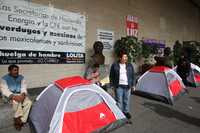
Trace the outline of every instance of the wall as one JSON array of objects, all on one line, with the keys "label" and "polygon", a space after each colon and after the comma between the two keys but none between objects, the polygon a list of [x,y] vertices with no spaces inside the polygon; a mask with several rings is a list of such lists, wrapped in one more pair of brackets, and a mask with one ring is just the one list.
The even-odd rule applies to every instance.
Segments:
[{"label": "wall", "polygon": [[[162,40],[166,40],[168,46],[173,45],[176,40],[184,41],[185,40],[196,40],[200,41],[200,33],[199,29],[200,21],[200,15],[198,9],[193,6],[188,0],[122,0],[32,0],[32,2],[48,6],[52,5],[56,8],[62,9],[83,14],[87,16],[86,29],[86,50],[87,54],[86,61],[90,57],[92,53],[91,51],[93,44],[96,39],[96,32],[97,28],[114,31],[114,35],[115,39],[119,39],[122,36],[126,36],[125,29],[125,15],[133,15],[139,17],[139,40],[143,37],[149,38],[153,38]],[[66,76],[84,73],[85,65],[68,65],[58,64],[56,65],[20,65],[22,72],[26,78],[30,88],[35,87],[46,86],[52,81],[61,77]],[[103,52],[106,57],[106,64],[112,63],[112,52]],[[0,77],[7,72],[7,65],[0,65]]]}]

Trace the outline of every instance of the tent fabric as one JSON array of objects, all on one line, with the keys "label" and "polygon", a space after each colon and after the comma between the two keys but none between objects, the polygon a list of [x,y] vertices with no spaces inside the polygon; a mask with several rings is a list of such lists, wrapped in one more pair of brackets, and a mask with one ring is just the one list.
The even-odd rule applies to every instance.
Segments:
[{"label": "tent fabric", "polygon": [[199,67],[196,65],[192,63],[191,64],[191,68],[192,68],[198,71],[199,73],[200,71],[200,67]]},{"label": "tent fabric", "polygon": [[115,116],[117,120],[124,119],[125,117],[124,115],[116,105],[116,103],[113,98],[102,89],[98,86],[94,84],[89,84],[91,85],[76,86],[70,89],[65,89],[63,93],[64,93],[61,97],[58,104],[51,122],[50,127],[50,132],[60,131],[58,132],[61,133],[61,128],[58,126],[62,125],[63,121],[64,115],[63,115],[67,109],[67,104],[69,101],[69,97],[71,97],[74,93],[84,91],[91,91],[97,93],[103,100],[112,111]]},{"label": "tent fabric", "polygon": [[193,86],[197,87],[200,86],[200,68],[196,65],[191,63],[191,69],[189,77],[187,78],[189,82],[190,82],[194,85]]},{"label": "tent fabric", "polygon": [[76,92],[72,95],[71,96],[68,103],[68,106],[67,106],[65,111],[69,112],[73,112],[82,110],[86,108],[89,108],[98,104],[104,101],[103,100],[100,96],[99,98],[99,95],[97,93],[90,91],[78,91]]},{"label": "tent fabric", "polygon": [[169,104],[173,104],[174,100],[178,97],[183,93],[185,92],[184,88],[185,88],[184,84],[183,84],[181,79],[176,72],[169,68],[161,66],[162,67],[157,66],[155,67],[154,67],[142,75],[139,79],[137,84],[136,85],[135,93],[143,96],[152,98]]},{"label": "tent fabric", "polygon": [[[188,75],[187,79],[191,84],[192,82],[192,86],[196,87],[200,86],[200,67],[199,67],[196,65],[192,63],[191,64],[191,68],[189,76]],[[176,65],[173,69],[176,71],[177,66]]]},{"label": "tent fabric", "polygon": [[156,66],[154,67],[153,67],[148,71],[153,72],[158,72],[161,73],[159,72],[164,72],[168,70],[169,70],[171,69],[165,66]]},{"label": "tent fabric", "polygon": [[116,119],[114,115],[103,101],[102,103],[100,103],[95,106],[77,112],[73,112],[65,113],[64,118],[62,133],[81,133],[87,133],[92,132],[101,127],[105,125],[107,125],[115,121],[116,121]]},{"label": "tent fabric", "polygon": [[[94,84],[89,83],[88,81],[76,76],[77,77],[64,78],[60,80],[55,81],[44,90],[37,98],[34,104],[30,113],[30,120],[34,128],[36,133],[70,133],[81,132],[85,133],[92,132],[103,132],[101,131],[107,132],[111,131],[125,124],[127,120],[125,116],[117,106],[115,100],[107,93],[100,87]],[[78,81],[72,81],[76,79]],[[64,83],[68,81],[70,83]]]},{"label": "tent fabric", "polygon": [[34,126],[34,130],[38,133],[47,133],[49,129],[49,124],[50,126],[51,120],[52,118],[56,107],[60,97],[62,95],[62,91],[56,87],[57,86],[51,84],[46,88],[48,88],[43,94],[41,97],[37,98],[38,100],[33,104],[29,117],[30,118],[32,123]]},{"label": "tent fabric", "polygon": [[180,80],[176,80],[172,82],[169,84],[170,91],[171,91],[173,96],[178,96],[178,95],[181,91],[181,85],[179,81]]},{"label": "tent fabric", "polygon": [[68,77],[55,81],[55,85],[57,85],[63,92],[64,89],[79,85],[90,84],[90,81],[86,80],[87,79],[82,78],[79,76],[75,76],[71,77]]},{"label": "tent fabric", "polygon": [[[150,73],[146,73],[143,77],[139,79],[137,84],[136,85],[136,90],[140,89],[138,90],[145,92],[152,93],[152,92],[157,95],[164,96],[169,95],[169,92],[167,90],[167,81],[165,75],[162,73],[158,73],[148,72]],[[157,89],[154,89],[155,88]]]},{"label": "tent fabric", "polygon": [[200,74],[196,74],[194,75],[196,82],[200,82]]}]

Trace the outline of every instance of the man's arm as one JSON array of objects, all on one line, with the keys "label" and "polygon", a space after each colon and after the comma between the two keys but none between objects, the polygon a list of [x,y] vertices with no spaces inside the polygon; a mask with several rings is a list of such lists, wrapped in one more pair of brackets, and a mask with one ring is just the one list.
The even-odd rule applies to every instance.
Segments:
[{"label": "man's arm", "polygon": [[3,95],[9,98],[9,100],[14,100],[18,102],[23,102],[23,101],[25,98],[25,93],[24,93],[21,95],[14,95],[9,89],[5,80],[2,79],[0,84],[0,88]]},{"label": "man's arm", "polygon": [[92,71],[91,67],[88,67],[85,73],[85,78],[88,80],[92,80]]},{"label": "man's arm", "polygon": [[132,82],[132,87],[135,87],[136,82],[135,81],[136,77],[135,79],[135,73],[133,65],[131,63],[132,75],[132,79],[133,77]]},{"label": "man's arm", "polygon": [[110,81],[110,86],[113,87],[114,87],[114,85],[113,80],[115,79],[113,79],[115,75],[114,68],[114,64],[112,64],[110,71],[109,79]]},{"label": "man's arm", "polygon": [[21,93],[27,95],[27,85],[25,80],[23,79],[21,82]]},{"label": "man's arm", "polygon": [[0,88],[1,91],[3,95],[9,98],[10,98],[14,95],[13,94],[8,88],[7,84],[5,80],[1,79]]},{"label": "man's arm", "polygon": [[21,82],[21,95],[17,98],[20,98],[15,100],[18,100],[18,102],[23,102],[27,95],[27,85],[25,80],[23,79]]}]

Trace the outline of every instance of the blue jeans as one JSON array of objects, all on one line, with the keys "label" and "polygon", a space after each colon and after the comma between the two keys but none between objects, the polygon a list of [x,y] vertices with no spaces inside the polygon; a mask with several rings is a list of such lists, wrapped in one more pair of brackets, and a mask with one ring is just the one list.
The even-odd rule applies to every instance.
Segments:
[{"label": "blue jeans", "polygon": [[127,113],[129,112],[129,108],[130,104],[129,106],[130,98],[130,91],[132,90],[127,87],[118,86],[120,87],[116,88],[115,95],[115,99],[117,103],[117,105],[121,110],[122,112]]}]

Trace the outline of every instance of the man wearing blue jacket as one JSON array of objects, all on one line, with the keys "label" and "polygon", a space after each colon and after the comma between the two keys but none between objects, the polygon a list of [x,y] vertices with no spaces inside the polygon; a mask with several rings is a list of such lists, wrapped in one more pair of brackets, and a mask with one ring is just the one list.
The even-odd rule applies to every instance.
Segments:
[{"label": "man wearing blue jacket", "polygon": [[115,99],[117,103],[117,105],[122,111],[128,119],[131,119],[131,115],[130,112],[129,107],[131,88],[134,87],[134,69],[132,65],[133,64],[128,63],[128,58],[127,53],[122,51],[119,56],[119,61],[112,64],[110,72],[110,83],[112,88],[114,89],[115,93]]},{"label": "man wearing blue jacket", "polygon": [[30,99],[28,98],[27,93],[27,86],[23,76],[21,75],[19,75],[19,67],[16,65],[10,65],[8,68],[9,73],[3,76],[1,80],[0,87],[0,89],[3,95],[7,97],[12,105],[13,105],[14,115],[14,125],[17,130],[20,130],[24,123],[26,123],[28,118],[29,113],[32,103]]}]

